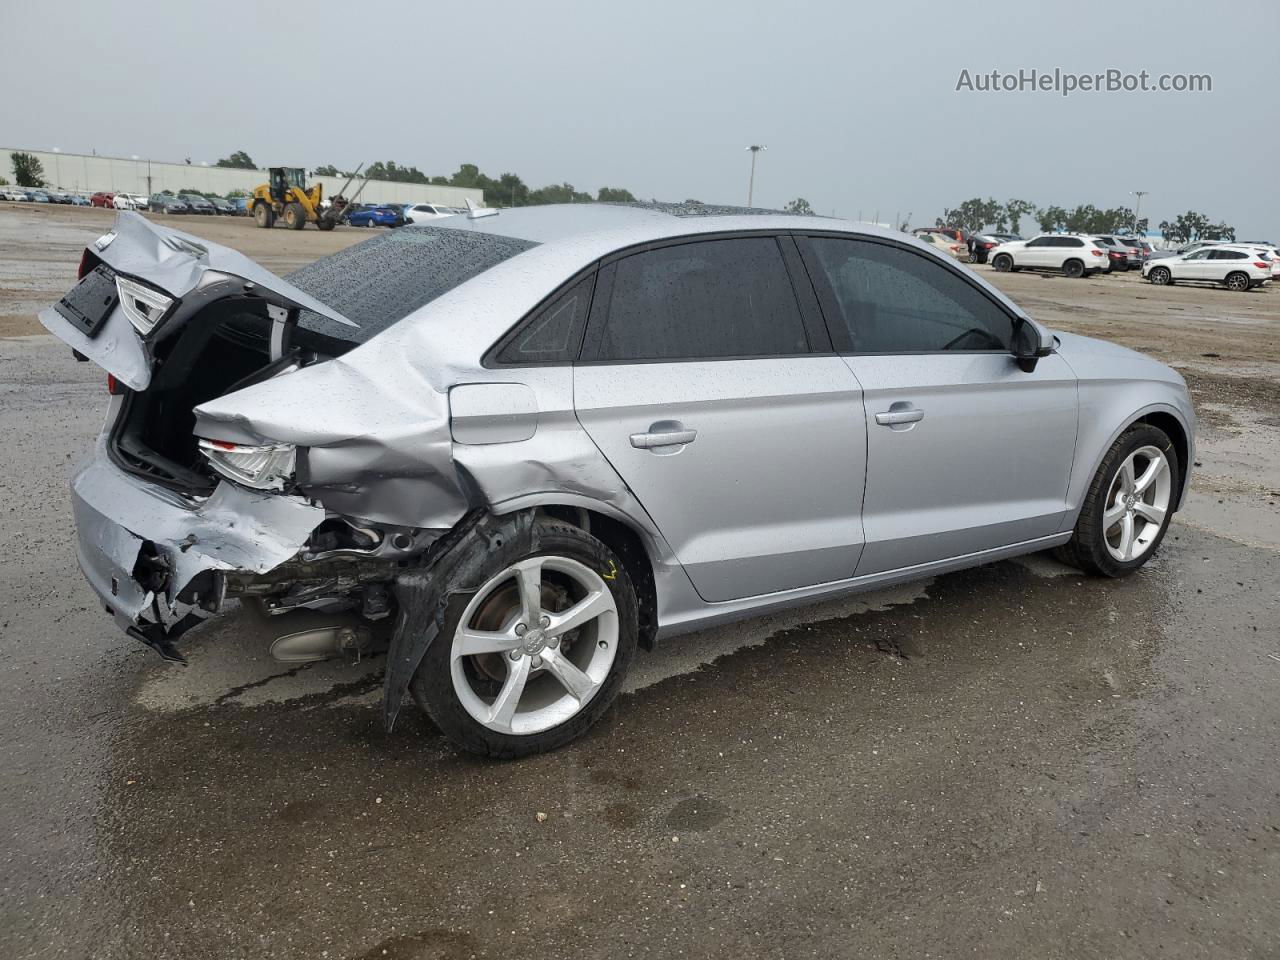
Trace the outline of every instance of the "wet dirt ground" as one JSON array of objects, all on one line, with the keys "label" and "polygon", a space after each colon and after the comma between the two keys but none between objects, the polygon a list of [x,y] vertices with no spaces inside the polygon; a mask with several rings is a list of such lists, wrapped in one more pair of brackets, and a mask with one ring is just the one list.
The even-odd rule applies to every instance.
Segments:
[{"label": "wet dirt ground", "polygon": [[[1194,493],[1155,560],[1126,581],[1091,580],[1040,555],[702,633],[642,656],[627,692],[589,737],[553,755],[501,765],[459,756],[410,708],[390,736],[378,724],[379,659],[288,669],[264,655],[272,630],[242,612],[209,625],[184,644],[192,666],[172,669],[114,631],[75,569],[65,475],[99,427],[105,400],[100,374],[44,335],[0,337],[0,512],[0,958],[329,958],[349,960],[491,957],[1275,957],[1280,949],[1280,401],[1280,291],[1159,290],[1124,276],[1077,282],[1019,274],[995,278],[1040,320],[1138,346],[1190,372],[1203,424]],[[14,212],[0,205],[0,313],[12,334],[34,333],[23,299],[46,304],[72,282],[79,248],[110,221],[93,211]],[[256,231],[247,223],[173,218],[284,270],[370,232]]]}]

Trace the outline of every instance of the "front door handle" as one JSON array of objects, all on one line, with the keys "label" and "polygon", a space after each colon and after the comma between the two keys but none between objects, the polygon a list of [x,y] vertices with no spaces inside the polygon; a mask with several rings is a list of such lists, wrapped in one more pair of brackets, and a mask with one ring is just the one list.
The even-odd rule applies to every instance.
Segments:
[{"label": "front door handle", "polygon": [[631,434],[629,439],[632,446],[638,449],[650,449],[685,445],[693,442],[698,435],[695,429],[686,428],[678,421],[659,421],[649,427],[648,432]]},{"label": "front door handle", "polygon": [[877,413],[876,422],[880,425],[889,426],[919,422],[924,418],[924,410],[912,407],[898,408],[898,404],[894,404],[890,411]]}]

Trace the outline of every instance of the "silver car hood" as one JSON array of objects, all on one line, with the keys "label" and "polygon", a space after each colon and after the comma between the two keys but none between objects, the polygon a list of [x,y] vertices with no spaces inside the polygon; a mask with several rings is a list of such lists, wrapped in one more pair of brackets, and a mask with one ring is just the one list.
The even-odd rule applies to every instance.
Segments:
[{"label": "silver car hood", "polygon": [[1173,368],[1145,354],[1108,341],[1055,330],[1053,334],[1059,340],[1058,351],[1069,363],[1078,377],[1083,380],[1136,379],[1166,382],[1185,387],[1185,379]]},{"label": "silver car hood", "polygon": [[[241,281],[252,294],[278,306],[309,311],[350,328],[358,325],[235,250],[153,223],[136,212],[121,211],[111,231],[90,245],[94,255],[122,275],[138,278],[181,301],[208,285],[233,279]],[[117,307],[94,337],[86,334],[51,307],[40,312],[39,320],[50,332],[134,390],[145,390],[151,381],[152,356],[147,342]]]}]

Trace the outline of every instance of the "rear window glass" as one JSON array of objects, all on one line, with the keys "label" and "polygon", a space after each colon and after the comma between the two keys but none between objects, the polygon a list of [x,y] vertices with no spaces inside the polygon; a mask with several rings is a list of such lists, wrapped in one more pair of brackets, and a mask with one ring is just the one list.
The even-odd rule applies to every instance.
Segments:
[{"label": "rear window glass", "polygon": [[386,233],[309,264],[285,277],[294,285],[359,325],[359,329],[348,328],[304,310],[298,320],[302,327],[340,339],[362,343],[419,308],[492,267],[536,246],[536,242],[493,234],[425,226],[411,225]]}]

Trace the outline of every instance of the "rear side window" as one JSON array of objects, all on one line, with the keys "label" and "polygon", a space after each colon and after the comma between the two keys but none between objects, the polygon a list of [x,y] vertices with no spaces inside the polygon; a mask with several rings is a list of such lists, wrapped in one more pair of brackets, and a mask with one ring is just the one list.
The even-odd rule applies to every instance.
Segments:
[{"label": "rear side window", "polygon": [[1241,251],[1225,250],[1215,250],[1210,252],[1210,259],[1228,260],[1247,259],[1247,254]]},{"label": "rear side window", "polygon": [[809,349],[798,303],[777,241],[771,237],[741,237],[668,246],[627,257],[616,264],[608,312],[597,353],[598,360],[707,359],[801,354]]},{"label": "rear side window", "polygon": [[595,278],[593,274],[575,284],[539,310],[516,330],[498,350],[496,358],[499,364],[510,365],[556,362],[570,362],[576,359],[580,348],[590,306]]},{"label": "rear side window", "polygon": [[899,353],[1010,349],[1013,326],[1012,317],[964,279],[930,257],[890,245],[860,240],[817,237],[808,239],[812,259],[818,260],[815,280],[833,339],[840,351],[863,353]]}]

